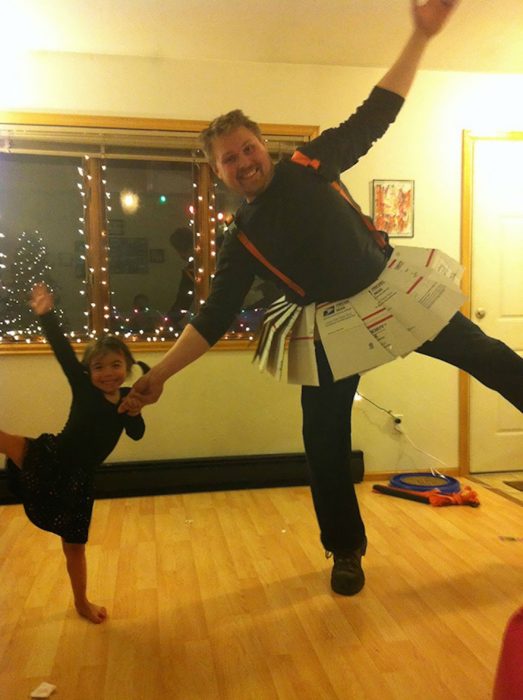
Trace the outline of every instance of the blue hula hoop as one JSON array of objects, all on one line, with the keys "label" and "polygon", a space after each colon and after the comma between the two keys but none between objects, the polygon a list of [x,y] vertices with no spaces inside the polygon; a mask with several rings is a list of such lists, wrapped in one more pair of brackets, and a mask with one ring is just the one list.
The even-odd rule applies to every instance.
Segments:
[{"label": "blue hula hoop", "polygon": [[412,472],[394,475],[391,479],[389,483],[391,487],[422,492],[436,489],[443,494],[457,493],[461,490],[461,486],[458,480],[452,477],[441,475],[434,475],[429,472]]}]

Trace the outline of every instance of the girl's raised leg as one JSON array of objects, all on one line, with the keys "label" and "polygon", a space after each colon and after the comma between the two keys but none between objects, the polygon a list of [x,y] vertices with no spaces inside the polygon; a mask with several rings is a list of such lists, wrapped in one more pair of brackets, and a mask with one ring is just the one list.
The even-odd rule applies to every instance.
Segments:
[{"label": "girl's raised leg", "polygon": [[82,616],[94,623],[98,624],[104,622],[107,617],[107,613],[106,608],[94,604],[89,601],[86,595],[87,579],[87,568],[84,544],[67,543],[62,539],[62,546],[66,559],[67,569],[70,579],[74,597],[75,606],[78,613]]}]

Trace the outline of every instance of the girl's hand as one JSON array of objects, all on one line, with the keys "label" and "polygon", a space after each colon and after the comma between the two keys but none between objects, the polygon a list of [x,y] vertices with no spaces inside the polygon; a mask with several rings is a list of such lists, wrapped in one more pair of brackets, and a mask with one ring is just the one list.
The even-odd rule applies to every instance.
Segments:
[{"label": "girl's hand", "polygon": [[124,412],[131,417],[135,417],[141,413],[141,409],[143,405],[142,402],[132,398],[127,397],[122,401],[125,401],[125,411],[118,411],[120,412]]},{"label": "girl's hand", "polygon": [[54,299],[52,294],[44,283],[36,283],[31,291],[31,295],[30,304],[32,309],[35,314],[40,316],[51,311],[54,307]]}]

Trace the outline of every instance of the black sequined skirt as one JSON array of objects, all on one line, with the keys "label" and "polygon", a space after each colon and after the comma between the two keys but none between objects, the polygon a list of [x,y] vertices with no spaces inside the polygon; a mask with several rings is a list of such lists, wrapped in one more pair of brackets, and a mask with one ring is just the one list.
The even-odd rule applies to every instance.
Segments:
[{"label": "black sequined skirt", "polygon": [[63,464],[58,456],[56,435],[43,434],[35,439],[28,438],[27,452],[21,470],[10,459],[6,460],[6,466],[9,486],[14,495],[21,499],[27,516],[31,522],[41,529],[55,533],[69,543],[82,544],[87,542],[93,506],[94,488],[94,470],[73,464]]}]

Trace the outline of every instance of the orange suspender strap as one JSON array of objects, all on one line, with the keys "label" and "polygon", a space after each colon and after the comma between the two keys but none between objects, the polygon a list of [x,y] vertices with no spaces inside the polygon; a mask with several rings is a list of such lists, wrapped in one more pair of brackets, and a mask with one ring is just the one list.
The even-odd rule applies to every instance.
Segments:
[{"label": "orange suspender strap", "polygon": [[268,261],[265,257],[242,231],[238,230],[238,239],[252,255],[258,259],[262,264],[283,281],[286,285],[300,296],[305,298],[305,292],[301,287]]},{"label": "orange suspender strap", "polygon": [[[338,181],[333,181],[329,183],[353,208],[359,215],[371,233],[375,241],[380,248],[386,248],[388,244],[382,233],[374,225],[371,219],[363,214],[362,210]],[[305,167],[311,167],[318,172],[321,164],[319,160],[310,158],[299,151],[295,151],[290,159],[296,163]]]}]

